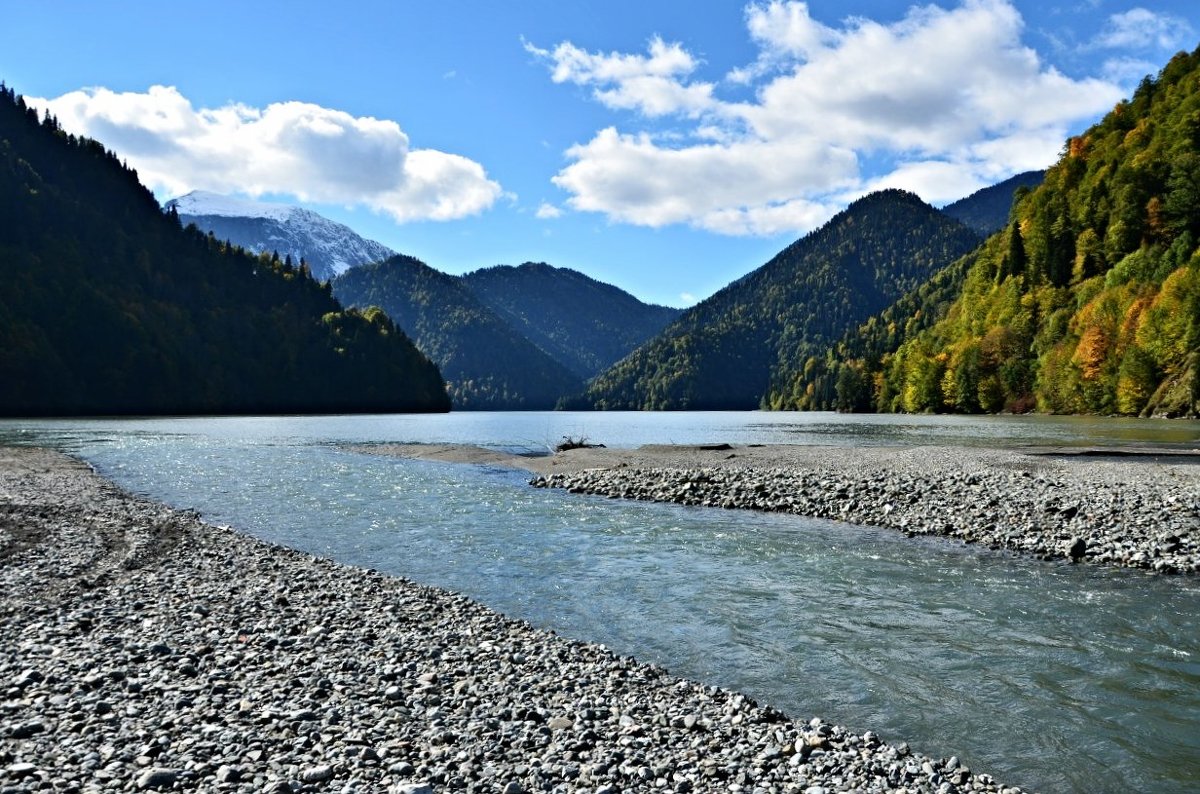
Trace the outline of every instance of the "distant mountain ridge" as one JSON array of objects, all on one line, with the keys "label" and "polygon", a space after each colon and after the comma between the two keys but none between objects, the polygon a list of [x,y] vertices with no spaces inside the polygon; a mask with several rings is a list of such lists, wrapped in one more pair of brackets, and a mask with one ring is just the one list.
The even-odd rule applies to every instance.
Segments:
[{"label": "distant mountain ridge", "polygon": [[526,409],[552,409],[562,395],[580,391],[583,381],[478,300],[462,279],[443,273],[412,257],[397,255],[387,260],[351,269],[331,282],[336,297],[347,305],[359,307],[378,306],[413,337],[418,347],[439,365],[455,409],[519,410]]},{"label": "distant mountain ridge", "polygon": [[765,264],[688,310],[661,333],[596,378],[574,406],[626,410],[653,409],[747,409],[758,408],[781,372],[789,372],[813,351],[821,348],[922,282],[938,269],[974,248],[981,239],[972,230],[905,191],[892,189],[874,193],[856,201],[819,229],[794,242]]},{"label": "distant mountain ridge", "polygon": [[1046,175],[1046,171],[1030,171],[1018,174],[992,186],[983,188],[968,196],[943,207],[941,211],[970,227],[982,236],[986,237],[1004,228],[1007,224],[1014,199],[1021,189],[1033,189],[1042,183]]},{"label": "distant mountain ridge", "polygon": [[580,393],[586,380],[625,355],[680,314],[678,309],[645,304],[626,292],[569,269],[531,262],[517,267],[498,265],[459,277],[440,272],[421,261],[362,238],[348,228],[302,208],[193,191],[164,205],[179,214],[181,223],[193,223],[216,238],[256,251],[290,257],[297,266],[302,256],[317,280],[330,279],[335,295],[347,305],[358,307],[380,306],[441,369],[456,409],[552,409],[562,397]]},{"label": "distant mountain ridge", "polygon": [[279,254],[281,258],[290,257],[297,266],[302,258],[317,281],[327,281],[357,265],[383,260],[395,255],[395,251],[377,242],[363,238],[346,225],[331,220],[313,211],[295,206],[249,200],[203,191],[195,191],[167,202],[164,206],[177,212],[183,224],[193,223],[206,232],[211,231],[218,240],[229,240],[255,253]]},{"label": "distant mountain ridge", "polygon": [[614,286],[600,282],[574,270],[529,261],[519,266],[499,265],[475,271],[462,276],[463,283],[486,305],[583,380],[590,379],[651,337],[680,315],[680,309],[643,303],[632,295]]},{"label": "distant mountain ridge", "polygon": [[[381,306],[441,368],[456,409],[547,409],[558,405],[578,408],[665,409],[800,407],[831,403],[832,385],[807,396],[797,392],[814,355],[975,247],[982,238],[967,225],[985,229],[1006,222],[1014,195],[1041,180],[1042,173],[1029,172],[982,190],[939,211],[904,190],[881,191],[854,202],[825,226],[784,249],[775,259],[687,311],[643,304],[628,293],[569,269],[533,262],[484,268],[461,276],[450,276],[404,254],[344,271],[331,282],[336,295],[350,306]],[[171,205],[182,211],[204,211],[201,227],[224,223],[232,242],[246,244],[245,229],[227,225],[274,223],[308,210],[203,194]],[[935,290],[940,297],[958,292],[964,268],[948,269]]]}]

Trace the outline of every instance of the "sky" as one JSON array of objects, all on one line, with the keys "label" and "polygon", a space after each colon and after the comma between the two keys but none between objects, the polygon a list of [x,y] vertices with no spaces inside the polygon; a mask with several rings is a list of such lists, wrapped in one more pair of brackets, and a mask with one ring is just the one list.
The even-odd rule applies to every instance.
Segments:
[{"label": "sky", "polygon": [[128,162],[161,201],[198,189],[306,206],[448,273],[535,260],[573,268],[655,303],[687,307],[751,270],[864,194],[884,187],[904,187],[938,207],[1019,172],[1053,164],[1068,136],[1082,132],[1176,53],[1200,45],[1200,4],[1192,0],[943,0],[917,4],[876,0],[779,1],[563,0],[407,2],[227,0],[187,3],[108,1],[46,3],[0,0],[0,79],[39,107],[51,109],[66,130],[98,139]]}]

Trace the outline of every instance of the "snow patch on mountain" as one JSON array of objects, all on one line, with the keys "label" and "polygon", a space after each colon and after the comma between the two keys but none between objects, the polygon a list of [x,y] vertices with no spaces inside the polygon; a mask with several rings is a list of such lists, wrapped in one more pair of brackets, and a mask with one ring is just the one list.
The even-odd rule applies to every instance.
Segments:
[{"label": "snow patch on mountain", "polygon": [[195,191],[165,203],[166,208],[174,207],[184,224],[194,223],[201,229],[257,253],[278,253],[280,257],[290,256],[295,263],[304,258],[316,280],[328,280],[357,265],[384,260],[398,253],[377,242],[363,238],[347,226],[329,219],[313,211],[290,205],[257,201],[202,191]]},{"label": "snow patch on mountain", "polygon": [[300,208],[284,204],[259,201],[197,190],[167,202],[166,207],[175,207],[179,215],[260,218],[264,218],[283,221],[289,218],[293,213],[302,212]]}]

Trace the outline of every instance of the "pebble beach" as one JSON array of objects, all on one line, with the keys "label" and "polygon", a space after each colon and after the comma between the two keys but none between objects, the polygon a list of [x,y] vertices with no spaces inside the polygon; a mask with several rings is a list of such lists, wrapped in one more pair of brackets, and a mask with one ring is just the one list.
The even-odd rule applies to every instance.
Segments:
[{"label": "pebble beach", "polygon": [[66,791],[395,792],[566,792],[671,791],[774,792],[1019,792],[958,761],[914,752],[898,737],[882,738],[805,715],[786,715],[740,694],[676,677],[665,670],[507,618],[459,595],[274,546],[124,492],[77,460],[47,450],[0,448],[0,792]]},{"label": "pebble beach", "polygon": [[564,488],[572,492],[709,507],[777,512],[897,529],[909,536],[935,536],[1055,560],[1133,568],[1164,574],[1200,573],[1200,456],[1173,452],[1120,455],[1099,449],[1093,454],[1036,452],[959,447],[734,447],[718,444],[704,447],[645,447],[638,450],[581,450],[573,463],[569,455],[547,458],[532,467],[535,487]]}]

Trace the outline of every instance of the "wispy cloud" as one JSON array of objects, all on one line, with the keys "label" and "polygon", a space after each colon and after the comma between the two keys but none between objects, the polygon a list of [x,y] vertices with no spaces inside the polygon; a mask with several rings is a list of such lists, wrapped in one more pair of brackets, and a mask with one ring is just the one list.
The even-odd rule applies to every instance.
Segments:
[{"label": "wispy cloud", "polygon": [[281,102],[260,109],[240,104],[198,109],[173,86],[153,86],[143,93],[118,93],[102,88],[75,91],[52,99],[27,99],[32,105],[50,110],[66,130],[95,138],[125,157],[149,186],[168,195],[199,189],[260,195],[265,193],[293,195],[300,200],[366,206],[401,221],[454,219],[476,214],[491,207],[503,191],[480,164],[462,156],[430,149],[414,149],[397,122],[349,114],[309,103]]},{"label": "wispy cloud", "polygon": [[[652,39],[645,54],[589,53],[566,41],[548,49],[525,45],[549,66],[552,80],[593,86],[593,97],[609,108],[636,111],[643,126],[625,131],[609,125],[567,151],[570,162],[553,179],[573,209],[601,213],[614,221],[649,226],[684,224],[726,234],[770,234],[807,231],[825,220],[850,197],[877,186],[904,186],[935,202],[953,199],[1019,171],[1051,164],[1073,124],[1109,109],[1123,92],[1106,79],[1073,79],[1042,63],[1036,52],[1022,43],[1023,21],[1009,0],[966,0],[950,11],[935,5],[913,6],[904,18],[888,25],[856,17],[832,27],[813,19],[806,3],[774,0],[746,6],[746,30],[759,52],[754,62],[725,76],[754,88],[752,100],[723,100],[716,85],[694,78],[701,62],[680,45]],[[864,177],[862,163],[868,159],[883,164],[883,173]]]},{"label": "wispy cloud", "polygon": [[1128,85],[1136,83],[1142,78],[1158,72],[1160,65],[1144,59],[1132,57],[1116,57],[1105,60],[1102,67],[1102,72],[1105,78],[1119,84]]},{"label": "wispy cloud", "polygon": [[650,41],[647,54],[590,53],[568,42],[559,43],[553,50],[545,50],[525,41],[526,50],[551,65],[552,82],[592,86],[595,98],[610,108],[636,110],[649,116],[659,116],[682,112],[693,115],[701,113],[713,105],[711,83],[689,82],[682,79],[696,69],[699,62],[678,43],[666,43],[657,36]]},{"label": "wispy cloud", "polygon": [[540,219],[554,219],[559,218],[563,213],[560,207],[544,202],[539,205],[536,211],[535,216]]},{"label": "wispy cloud", "polygon": [[1124,12],[1111,15],[1102,30],[1089,46],[1093,48],[1140,49],[1156,48],[1162,50],[1173,50],[1195,36],[1187,21],[1170,14],[1156,12],[1140,7]]}]

